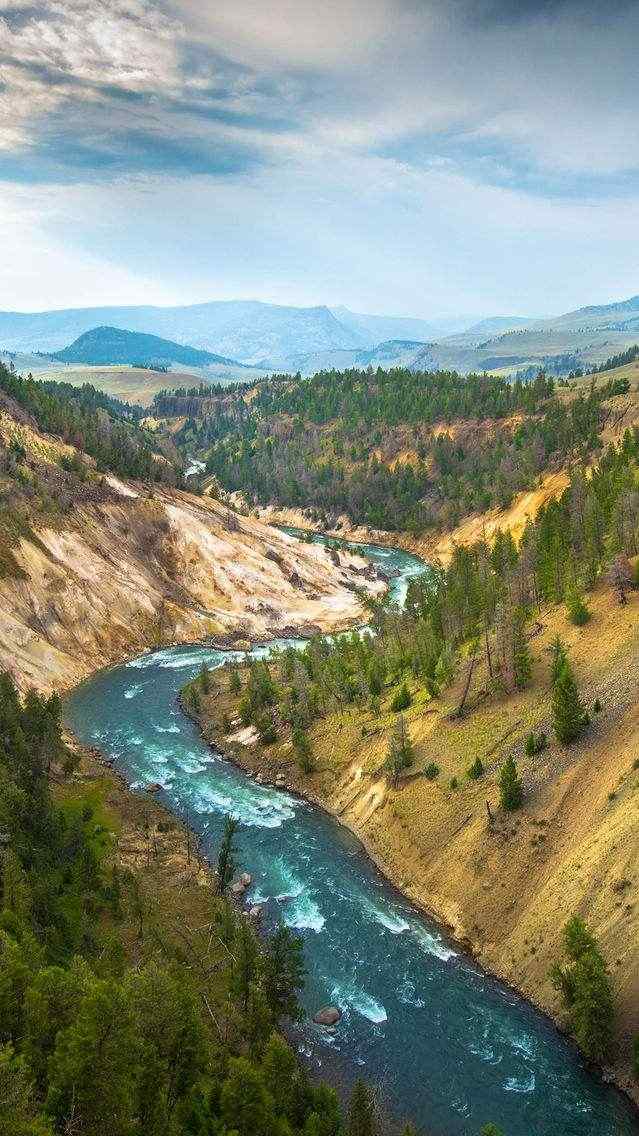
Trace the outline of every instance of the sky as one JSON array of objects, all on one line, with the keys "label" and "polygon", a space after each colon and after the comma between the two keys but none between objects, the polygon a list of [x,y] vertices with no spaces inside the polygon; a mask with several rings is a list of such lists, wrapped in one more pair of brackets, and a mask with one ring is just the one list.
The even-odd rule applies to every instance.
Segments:
[{"label": "sky", "polygon": [[33,310],[114,303],[183,303],[240,298],[298,305],[343,304],[356,311],[438,318],[455,314],[543,316],[639,294],[639,85],[636,72],[639,0],[280,0],[0,0],[0,232],[5,268],[0,277],[0,309]]}]

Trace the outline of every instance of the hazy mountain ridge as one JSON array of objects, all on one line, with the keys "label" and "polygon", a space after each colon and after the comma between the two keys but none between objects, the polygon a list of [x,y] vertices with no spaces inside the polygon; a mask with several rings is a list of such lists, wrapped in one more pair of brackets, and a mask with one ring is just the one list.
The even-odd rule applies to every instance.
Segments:
[{"label": "hazy mountain ridge", "polygon": [[234,360],[204,350],[181,344],[153,335],[110,326],[98,326],[84,333],[63,350],[51,354],[54,359],[61,362],[96,364],[128,364],[141,363],[147,365],[155,363],[169,364],[176,363],[200,367],[216,363],[235,366],[243,366]]},{"label": "hazy mountain ridge", "polygon": [[498,316],[481,319],[457,317],[433,321],[355,313],[344,307],[295,307],[252,301],[221,301],[176,307],[111,307],[35,313],[0,312],[0,345],[4,350],[56,352],[98,326],[118,327],[133,332],[160,337],[179,345],[265,369],[311,374],[321,369],[357,366],[408,366],[418,369],[455,369],[465,373],[487,369],[513,371],[519,368],[543,366],[560,373],[580,367],[586,370],[639,341],[639,295],[609,304],[585,307],[548,319],[529,319],[518,316]]}]

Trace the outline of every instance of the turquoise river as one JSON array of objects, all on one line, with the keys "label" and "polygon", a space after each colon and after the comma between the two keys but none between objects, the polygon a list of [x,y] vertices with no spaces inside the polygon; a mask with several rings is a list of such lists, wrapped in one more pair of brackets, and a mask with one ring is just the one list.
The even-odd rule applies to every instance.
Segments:
[{"label": "turquoise river", "polygon": [[[99,673],[75,690],[66,701],[66,721],[83,742],[99,746],[137,791],[154,781],[162,785],[161,800],[200,834],[203,851],[214,856],[225,814],[234,813],[240,821],[241,866],[253,875],[251,902],[266,902],[269,921],[283,921],[303,936],[308,973],[304,1002],[310,1012],[328,1002],[340,1006],[344,1016],[335,1031],[304,1024],[293,1038],[313,1068],[345,1087],[360,1075],[378,1088],[392,1117],[412,1119],[427,1136],[478,1136],[481,1126],[492,1120],[509,1136],[628,1136],[639,1131],[637,1118],[623,1097],[587,1071],[573,1047],[528,1003],[480,969],[443,932],[386,883],[353,837],[324,812],[271,787],[262,787],[215,753],[200,739],[196,726],[179,711],[177,692],[206,663],[212,668],[222,665],[234,653],[199,645],[162,649]],[[404,552],[371,546],[357,547],[372,561],[393,575],[392,592],[401,603],[409,580],[426,566]]]}]

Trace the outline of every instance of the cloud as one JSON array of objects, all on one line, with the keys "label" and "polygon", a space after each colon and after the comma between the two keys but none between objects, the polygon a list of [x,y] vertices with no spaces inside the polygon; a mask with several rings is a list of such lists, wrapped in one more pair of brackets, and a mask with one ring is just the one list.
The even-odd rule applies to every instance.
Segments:
[{"label": "cloud", "polygon": [[[4,0],[0,22],[0,181],[24,209],[23,185],[42,203],[34,246],[41,272],[32,287],[49,287],[56,303],[55,263],[67,279],[72,260],[110,264],[119,257],[127,291],[152,268],[157,291],[163,279],[172,299],[238,294],[313,302],[348,300],[353,306],[386,307],[389,293],[400,310],[431,315],[456,307],[544,310],[549,273],[563,304],[578,303],[577,287],[591,276],[602,292],[631,290],[631,241],[638,220],[639,148],[635,46],[639,39],[639,4],[630,0],[543,0],[215,0]],[[519,304],[511,296],[513,279],[521,292]],[[104,287],[118,275],[105,269]]]}]

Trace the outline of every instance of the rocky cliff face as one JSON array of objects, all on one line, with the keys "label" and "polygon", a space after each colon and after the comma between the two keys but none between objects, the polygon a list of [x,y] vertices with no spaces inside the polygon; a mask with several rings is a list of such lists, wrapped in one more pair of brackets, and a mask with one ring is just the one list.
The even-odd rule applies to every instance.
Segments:
[{"label": "rocky cliff face", "polygon": [[[333,559],[323,547],[305,544],[257,520],[242,517],[217,501],[166,488],[151,490],[107,476],[96,493],[68,499],[68,507],[50,523],[38,518],[11,547],[12,568],[0,574],[0,668],[10,670],[21,687],[31,684],[44,691],[68,687],[98,668],[155,645],[215,638],[256,641],[295,628],[338,629],[357,619],[362,613],[357,588],[380,594],[385,583],[367,578],[365,560],[342,553]],[[24,424],[15,427],[34,469],[40,471],[71,451]],[[5,443],[13,427],[6,414],[0,424]]]}]

